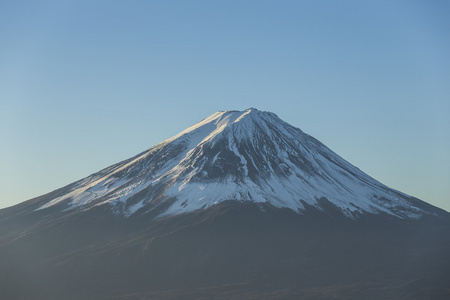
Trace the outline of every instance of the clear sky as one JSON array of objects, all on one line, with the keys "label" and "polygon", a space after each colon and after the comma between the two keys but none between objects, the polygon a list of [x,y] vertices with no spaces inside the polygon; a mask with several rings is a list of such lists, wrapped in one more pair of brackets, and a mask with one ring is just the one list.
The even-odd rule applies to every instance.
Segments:
[{"label": "clear sky", "polygon": [[140,152],[170,137],[219,110],[241,110],[251,107],[274,112],[284,120],[318,139],[344,158],[384,184],[450,211],[450,1],[279,1],[194,1],[13,1],[3,0],[0,6],[0,207],[6,207],[54,190]]}]

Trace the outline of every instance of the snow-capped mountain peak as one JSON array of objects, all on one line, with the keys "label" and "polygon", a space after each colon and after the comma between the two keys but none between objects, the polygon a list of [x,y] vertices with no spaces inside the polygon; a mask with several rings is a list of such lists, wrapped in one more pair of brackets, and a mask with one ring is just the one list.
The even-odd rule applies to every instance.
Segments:
[{"label": "snow-capped mountain peak", "polygon": [[109,206],[115,213],[127,216],[155,211],[162,217],[204,209],[227,200],[246,201],[271,204],[276,207],[285,207],[301,213],[308,208],[323,209],[324,203],[332,204],[345,215],[353,218],[366,213],[383,213],[402,218],[418,218],[425,214],[431,214],[426,203],[386,187],[346,161],[315,139],[283,121],[274,114],[250,108],[243,111],[219,111],[169,139],[128,160],[119,163],[67,186],[55,196],[51,193],[37,210],[60,206],[62,210],[85,209],[103,205]]}]

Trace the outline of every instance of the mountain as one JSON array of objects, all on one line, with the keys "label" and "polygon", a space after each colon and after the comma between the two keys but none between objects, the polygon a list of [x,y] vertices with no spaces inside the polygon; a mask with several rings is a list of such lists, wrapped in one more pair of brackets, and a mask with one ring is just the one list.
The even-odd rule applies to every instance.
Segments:
[{"label": "mountain", "polygon": [[450,213],[383,185],[343,159],[317,140],[283,121],[274,114],[251,108],[244,111],[220,111],[171,138],[129,159],[116,164],[60,189],[0,211],[0,290],[5,299],[379,299],[448,299],[450,275]]},{"label": "mountain", "polygon": [[171,138],[130,159],[116,164],[66,187],[41,199],[37,211],[59,206],[61,210],[85,210],[97,206],[106,205],[115,213],[127,217],[156,210],[161,217],[179,214],[210,207],[227,200],[248,201],[258,203],[267,203],[279,208],[286,207],[300,213],[310,206],[320,209],[331,204],[348,217],[355,218],[364,213],[378,214],[382,213],[401,218],[415,219],[427,214],[440,215],[442,211],[383,185],[347,162],[315,139],[283,121],[274,114],[251,108],[244,111],[225,111],[218,112]]}]

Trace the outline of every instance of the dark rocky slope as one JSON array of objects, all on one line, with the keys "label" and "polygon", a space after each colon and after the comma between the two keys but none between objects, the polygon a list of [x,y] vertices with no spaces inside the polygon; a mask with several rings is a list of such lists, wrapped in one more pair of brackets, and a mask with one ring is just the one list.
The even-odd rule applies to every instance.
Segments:
[{"label": "dark rocky slope", "polygon": [[0,243],[0,285],[4,299],[246,299],[446,299],[450,294],[450,257],[449,219],[425,218],[419,221],[407,221],[387,216],[373,215],[355,221],[344,217],[336,211],[319,212],[312,209],[301,216],[288,209],[281,209],[270,206],[230,201],[208,209],[161,219],[150,220],[144,216],[131,219],[126,219],[110,213],[101,208],[82,214],[69,213],[56,219],[39,216],[39,223],[24,216],[13,223],[3,221]]}]

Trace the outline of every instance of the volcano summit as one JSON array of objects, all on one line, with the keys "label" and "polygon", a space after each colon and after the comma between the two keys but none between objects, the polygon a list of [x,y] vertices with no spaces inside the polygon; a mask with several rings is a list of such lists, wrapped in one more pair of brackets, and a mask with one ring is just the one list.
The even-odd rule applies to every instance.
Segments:
[{"label": "volcano summit", "polygon": [[52,192],[0,211],[0,292],[4,299],[335,299],[450,299],[450,217],[448,212],[383,185],[343,159],[314,138],[283,121],[274,114],[251,108],[244,111],[220,111],[167,140],[135,156]]},{"label": "volcano summit", "polygon": [[210,207],[227,200],[247,201],[289,208],[301,214],[307,207],[322,208],[331,204],[346,216],[353,218],[365,213],[378,214],[382,213],[402,218],[418,218],[427,214],[439,214],[438,210],[418,200],[387,187],[367,175],[337,155],[317,140],[278,118],[275,114],[251,108],[244,111],[219,111],[173,137],[128,160],[116,164],[66,187],[56,195],[52,194],[41,200],[37,211],[57,206],[64,210],[83,210],[106,204],[117,214],[128,216],[145,213],[155,210],[162,216],[176,215]]}]

